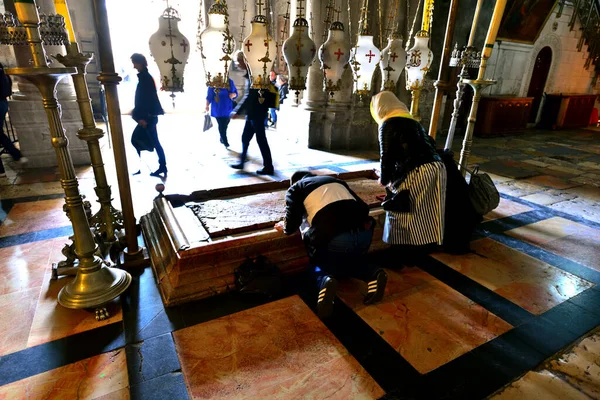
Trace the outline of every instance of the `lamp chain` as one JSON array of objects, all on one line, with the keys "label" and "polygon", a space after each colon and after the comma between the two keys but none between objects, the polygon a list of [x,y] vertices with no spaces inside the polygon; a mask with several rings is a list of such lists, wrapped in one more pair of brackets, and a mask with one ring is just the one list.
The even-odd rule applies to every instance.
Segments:
[{"label": "lamp chain", "polygon": [[[281,32],[281,38],[279,48],[282,50],[284,41],[287,39],[290,16],[290,11],[291,1],[289,0],[287,2],[286,12],[284,16],[284,21],[283,26],[280,32]],[[281,65],[283,65],[283,72],[287,71],[287,64],[284,59],[283,54],[283,50],[282,52],[281,50],[280,62],[281,60]]]},{"label": "lamp chain", "polygon": [[[417,3],[417,8],[414,15],[412,24],[408,37],[406,44],[406,50],[407,52],[410,48],[410,44],[413,37],[414,28],[416,24],[417,19],[419,15],[419,12],[421,4],[423,0],[419,0],[418,5]],[[407,0],[407,4],[409,3]]]},{"label": "lamp chain", "polygon": [[240,33],[240,41],[239,39],[240,45],[240,49],[243,49],[244,32],[246,25],[245,25],[247,9],[247,0],[244,0],[243,4],[242,17],[242,21],[240,27],[241,28]]}]

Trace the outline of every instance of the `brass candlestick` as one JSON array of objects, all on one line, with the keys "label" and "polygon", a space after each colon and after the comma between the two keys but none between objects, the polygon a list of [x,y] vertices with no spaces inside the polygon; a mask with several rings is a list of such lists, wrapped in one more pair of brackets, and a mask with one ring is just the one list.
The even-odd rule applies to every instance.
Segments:
[{"label": "brass candlestick", "polygon": [[104,255],[106,255],[106,250],[118,240],[117,236],[123,228],[123,218],[121,212],[112,206],[111,188],[108,184],[101,151],[99,141],[104,135],[103,130],[96,127],[88,87],[85,79],[87,66],[92,59],[91,55],[82,54],[77,43],[71,43],[66,46],[67,50],[67,56],[59,55],[54,57],[66,67],[73,67],[77,69],[77,73],[72,76],[83,124],[83,128],[78,131],[78,137],[87,143],[96,184],[95,190],[100,204],[100,210],[89,219],[90,225],[94,230],[100,245],[104,245]]},{"label": "brass candlestick", "polygon": [[[104,266],[102,260],[94,255],[96,247],[88,222],[79,188],[64,129],[60,117],[59,105],[56,96],[56,85],[63,77],[76,73],[75,68],[49,68],[39,30],[39,17],[35,2],[15,2],[15,8],[22,27],[18,27],[26,33],[26,41],[31,51],[33,67],[20,67],[7,69],[6,74],[21,76],[35,85],[41,93],[49,124],[52,144],[56,152],[61,181],[65,194],[66,207],[74,232],[75,254],[80,259],[76,277],[61,290],[58,296],[58,303],[67,308],[99,308],[125,291],[131,282],[131,276],[125,271]],[[97,319],[104,319],[109,315],[103,309],[96,313]]]},{"label": "brass candlestick", "polygon": [[107,109],[116,167],[125,231],[126,248],[123,253],[125,262],[130,266],[146,263],[143,252],[137,241],[137,227],[133,207],[124,140],[117,86],[122,79],[115,72],[106,5],[105,0],[93,0],[95,20],[99,38],[100,72],[98,79],[105,88]]},{"label": "brass candlestick", "polygon": [[420,86],[416,87],[411,87],[410,89],[412,94],[411,99],[410,113],[414,120],[419,121],[421,120],[419,113],[419,106],[420,94],[422,87],[423,86]]}]

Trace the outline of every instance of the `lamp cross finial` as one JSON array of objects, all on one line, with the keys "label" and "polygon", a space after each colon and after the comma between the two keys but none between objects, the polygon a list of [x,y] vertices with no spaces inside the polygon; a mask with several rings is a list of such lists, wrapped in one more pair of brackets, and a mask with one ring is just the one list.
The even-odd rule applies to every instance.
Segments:
[{"label": "lamp cross finial", "polygon": [[302,0],[299,0],[298,3],[297,9],[298,11],[298,18],[302,18],[304,16],[303,14],[304,6],[303,8]]}]

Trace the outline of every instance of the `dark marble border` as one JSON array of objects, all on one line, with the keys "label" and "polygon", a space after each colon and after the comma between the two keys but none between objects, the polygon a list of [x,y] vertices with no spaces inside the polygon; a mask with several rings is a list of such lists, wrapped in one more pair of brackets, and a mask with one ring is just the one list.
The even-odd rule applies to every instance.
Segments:
[{"label": "dark marble border", "polygon": [[55,228],[33,232],[31,232],[10,236],[0,237],[0,248],[4,248],[14,246],[61,237],[67,237],[73,235],[72,225],[63,227]]},{"label": "dark marble border", "polygon": [[[125,336],[122,322],[118,322],[64,338],[26,349],[0,357],[0,386],[70,364],[103,353],[125,346]],[[94,318],[92,313],[89,318]]]}]

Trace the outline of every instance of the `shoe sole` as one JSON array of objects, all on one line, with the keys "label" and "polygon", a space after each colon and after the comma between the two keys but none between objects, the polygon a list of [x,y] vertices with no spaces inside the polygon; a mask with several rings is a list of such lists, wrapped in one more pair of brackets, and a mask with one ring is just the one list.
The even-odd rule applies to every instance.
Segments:
[{"label": "shoe sole", "polygon": [[334,301],[337,292],[338,284],[337,280],[331,279],[327,283],[321,290],[326,289],[325,296],[322,301],[317,303],[317,314],[321,319],[328,318],[332,314]]},{"label": "shoe sole", "polygon": [[387,273],[383,272],[385,273],[379,273],[376,280],[377,280],[377,290],[374,295],[370,298],[366,299],[363,304],[371,304],[379,302],[382,300],[385,292],[385,288],[387,283]]}]

